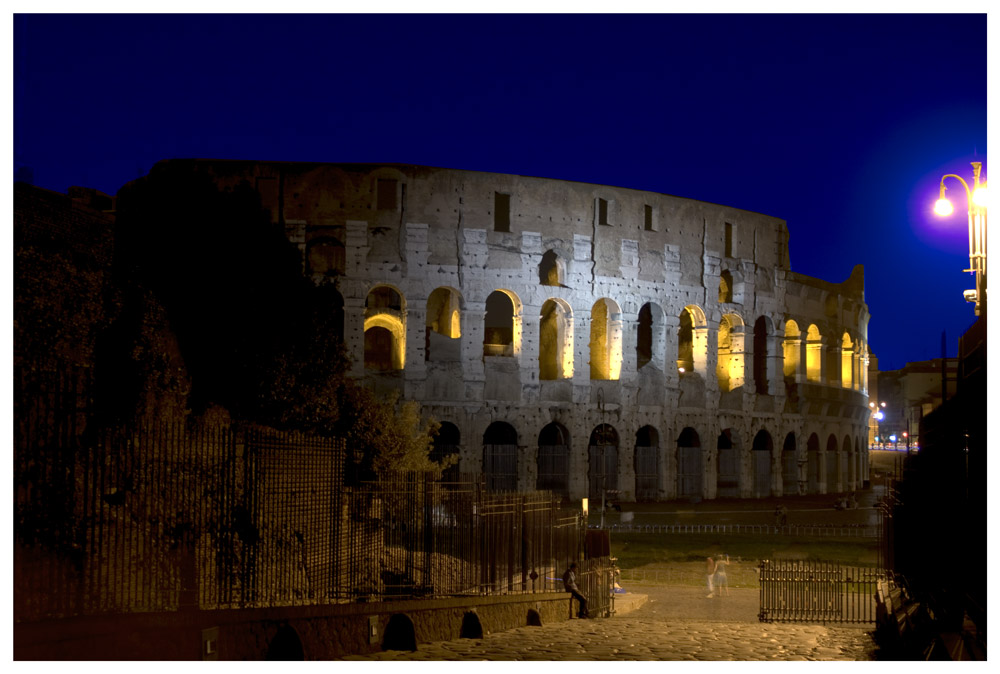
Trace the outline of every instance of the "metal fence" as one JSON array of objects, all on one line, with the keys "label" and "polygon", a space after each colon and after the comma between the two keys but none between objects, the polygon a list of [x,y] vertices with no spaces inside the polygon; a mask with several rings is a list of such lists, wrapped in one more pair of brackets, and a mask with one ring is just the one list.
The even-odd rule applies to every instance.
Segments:
[{"label": "metal fence", "polygon": [[110,613],[281,606],[425,596],[561,591],[560,570],[581,557],[585,527],[578,514],[559,510],[560,499],[548,492],[491,492],[481,476],[455,476],[452,482],[434,481],[426,474],[398,474],[377,482],[345,485],[343,445],[340,441],[258,429],[148,424],[102,430],[88,425],[80,397],[70,386],[68,396],[42,397],[16,411],[15,456],[14,616],[16,621]]},{"label": "metal fence", "polygon": [[886,577],[878,568],[846,566],[836,563],[809,561],[763,560],[759,568],[760,598],[759,621],[764,622],[809,622],[874,623],[876,619],[876,590],[878,582]]}]

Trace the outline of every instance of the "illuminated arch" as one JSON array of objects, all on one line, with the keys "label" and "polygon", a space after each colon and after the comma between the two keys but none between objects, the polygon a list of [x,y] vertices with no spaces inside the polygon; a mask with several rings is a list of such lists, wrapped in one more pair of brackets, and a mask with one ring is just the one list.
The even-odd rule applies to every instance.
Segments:
[{"label": "illuminated arch", "polygon": [[821,333],[815,324],[810,324],[807,330],[806,359],[806,369],[807,381],[817,383],[822,381],[823,353],[823,341]]},{"label": "illuminated arch", "polygon": [[841,386],[844,388],[854,388],[854,352],[852,340],[846,331],[842,337],[841,360]]},{"label": "illuminated arch", "polygon": [[716,374],[720,392],[728,392],[742,387],[745,382],[745,372],[744,368],[745,356],[744,349],[745,339],[744,324],[742,318],[736,314],[725,314],[720,322],[717,340],[717,355]]},{"label": "illuminated arch", "polygon": [[803,373],[801,356],[802,352],[802,335],[797,323],[793,320],[788,320],[785,324],[783,343],[783,373],[785,378],[792,381],[799,381]]},{"label": "illuminated arch", "polygon": [[601,298],[596,301],[591,312],[590,341],[590,379],[595,380],[619,380],[622,360],[622,327],[621,310],[617,303],[607,298]]},{"label": "illuminated arch", "polygon": [[678,351],[677,366],[681,377],[690,372],[699,373],[702,377],[706,376],[708,344],[707,331],[707,322],[704,311],[698,305],[688,305],[680,313],[680,322],[678,330]]},{"label": "illuminated arch", "polygon": [[573,355],[573,320],[572,311],[568,303],[559,298],[550,298],[542,305],[539,322],[539,380],[572,379],[574,370]]},{"label": "illuminated arch", "polygon": [[379,371],[402,370],[405,365],[405,302],[401,293],[387,284],[373,287],[366,297],[364,324],[365,369]]}]

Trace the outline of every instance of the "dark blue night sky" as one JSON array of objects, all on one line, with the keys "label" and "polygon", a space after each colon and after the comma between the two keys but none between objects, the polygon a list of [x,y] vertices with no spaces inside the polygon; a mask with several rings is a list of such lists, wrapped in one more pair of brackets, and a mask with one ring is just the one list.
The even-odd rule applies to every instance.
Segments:
[{"label": "dark blue night sky", "polygon": [[865,265],[870,345],[884,371],[940,355],[941,332],[947,330],[948,355],[956,355],[958,337],[976,318],[961,292],[970,287],[965,199],[959,182],[948,182],[957,213],[943,222],[931,213],[942,173],[957,173],[971,181],[970,161],[986,161],[987,45],[985,15],[282,15],[278,16],[16,15],[14,19],[14,169],[30,168],[35,185],[62,192],[74,184],[113,193],[163,158],[182,157],[345,162],[396,162],[573,180],[661,192],[766,213],[789,223],[792,270],[834,282],[844,281],[857,263]]}]

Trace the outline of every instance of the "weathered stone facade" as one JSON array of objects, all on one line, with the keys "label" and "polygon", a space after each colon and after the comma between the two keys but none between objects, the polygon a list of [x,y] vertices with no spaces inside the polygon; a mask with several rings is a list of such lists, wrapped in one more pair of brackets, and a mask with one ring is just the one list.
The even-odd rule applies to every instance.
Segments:
[{"label": "weathered stone facade", "polygon": [[191,169],[211,175],[221,190],[249,183],[301,253],[303,270],[318,283],[331,278],[343,299],[343,339],[354,358],[352,374],[380,390],[396,389],[444,424],[438,445],[459,452],[461,472],[485,472],[492,487],[528,490],[548,487],[574,500],[615,488],[623,500],[742,497],[854,490],[867,481],[867,324],[861,266],[839,285],[790,271],[786,222],[757,213],[650,192],[556,180],[403,165],[269,163],[196,160]]}]

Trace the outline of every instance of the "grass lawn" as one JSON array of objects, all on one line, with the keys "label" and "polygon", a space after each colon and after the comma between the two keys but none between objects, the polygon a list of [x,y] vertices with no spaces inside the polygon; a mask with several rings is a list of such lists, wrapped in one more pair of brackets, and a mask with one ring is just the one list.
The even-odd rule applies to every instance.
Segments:
[{"label": "grass lawn", "polygon": [[837,562],[855,566],[875,566],[878,558],[877,540],[867,539],[796,538],[741,535],[694,535],[651,533],[634,534],[621,533],[611,536],[611,554],[617,557],[624,584],[630,580],[676,585],[701,585],[705,583],[706,558],[728,554],[731,560],[728,576],[731,587],[757,587],[757,567],[761,559],[786,559]]}]

